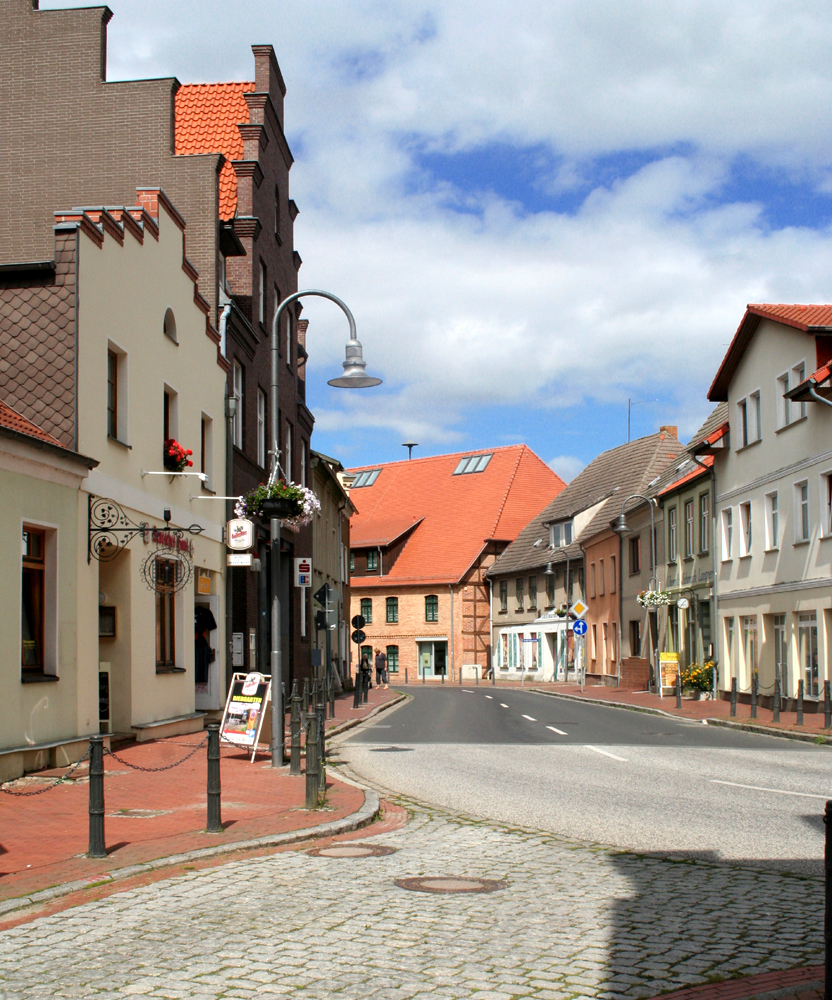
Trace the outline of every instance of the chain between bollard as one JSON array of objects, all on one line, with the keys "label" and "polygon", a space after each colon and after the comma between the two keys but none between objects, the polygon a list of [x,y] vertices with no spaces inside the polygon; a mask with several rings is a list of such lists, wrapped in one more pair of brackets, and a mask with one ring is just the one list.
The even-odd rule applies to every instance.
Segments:
[{"label": "chain between bollard", "polygon": [[4,788],[0,786],[0,792],[16,797],[27,797],[42,794],[67,781],[74,772],[89,755],[89,746],[80,758],[71,767],[66,774],[56,779],[50,784],[38,789],[30,791],[18,791],[11,789]]},{"label": "chain between bollard", "polygon": [[209,741],[207,733],[204,738],[199,743],[195,745],[192,751],[176,762],[158,767],[147,767],[130,763],[108,748],[103,748],[104,753],[128,768],[144,772],[159,772],[168,770],[181,765],[191,757]]}]

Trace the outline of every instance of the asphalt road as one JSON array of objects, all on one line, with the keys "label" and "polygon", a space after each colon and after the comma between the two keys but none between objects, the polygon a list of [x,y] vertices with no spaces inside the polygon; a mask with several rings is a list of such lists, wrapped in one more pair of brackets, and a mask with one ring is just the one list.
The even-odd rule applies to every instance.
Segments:
[{"label": "asphalt road", "polygon": [[817,873],[822,870],[824,801],[832,796],[832,748],[729,730],[680,720],[482,685],[468,688],[409,687],[410,700],[399,709],[384,713],[340,743],[339,755],[357,773],[380,787],[426,802],[500,822],[553,832],[571,838],[668,856],[707,858],[747,863],[754,867]]}]

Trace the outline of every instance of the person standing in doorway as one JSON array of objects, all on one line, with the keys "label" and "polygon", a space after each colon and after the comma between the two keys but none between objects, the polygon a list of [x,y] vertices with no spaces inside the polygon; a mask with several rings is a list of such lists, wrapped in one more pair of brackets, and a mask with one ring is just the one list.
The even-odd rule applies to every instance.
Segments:
[{"label": "person standing in doorway", "polygon": [[375,648],[375,660],[376,682],[379,687],[383,684],[384,689],[388,689],[387,662],[386,654],[382,652],[379,648]]}]

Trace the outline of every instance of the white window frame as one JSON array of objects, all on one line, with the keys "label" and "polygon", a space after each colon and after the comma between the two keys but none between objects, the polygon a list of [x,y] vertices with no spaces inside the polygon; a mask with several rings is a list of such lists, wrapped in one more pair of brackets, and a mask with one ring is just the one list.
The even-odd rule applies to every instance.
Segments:
[{"label": "white window frame", "polygon": [[695,548],[695,507],[693,498],[685,501],[684,509],[685,517],[685,558],[693,557]]},{"label": "white window frame", "polygon": [[668,508],[668,562],[676,562],[678,557],[678,528],[677,507]]},{"label": "white window frame", "polygon": [[756,389],[737,401],[737,417],[738,421],[737,446],[738,451],[757,443],[762,440],[762,424],[761,393],[760,389]]},{"label": "white window frame", "polygon": [[244,391],[243,382],[243,368],[239,361],[235,360],[233,363],[233,395],[236,402],[236,409],[232,421],[232,437],[234,446],[242,449],[243,445],[243,395]]},{"label": "white window frame", "polygon": [[811,540],[811,514],[809,504],[809,484],[807,479],[794,483],[794,538],[795,544],[802,544]]},{"label": "white window frame", "polygon": [[[19,523],[19,536],[22,545],[22,533],[28,527],[44,532],[43,643],[43,676],[60,677],[59,649],[59,629],[60,613],[58,584],[59,576],[58,543],[59,525],[52,523],[39,521],[28,518],[22,518]],[[18,556],[19,572],[17,589],[18,609],[15,619],[18,630],[17,653],[19,658],[22,647],[22,610],[23,567],[22,558]],[[22,679],[23,671],[22,663],[18,668]]]},{"label": "white window frame", "polygon": [[[791,375],[793,378],[793,386],[797,386],[806,379],[807,366],[805,358],[791,367]],[[807,403],[804,401],[796,403],[792,403],[791,416],[791,422],[793,423],[807,416]],[[795,409],[799,407],[797,417],[795,414]]]},{"label": "white window frame", "polygon": [[701,555],[710,552],[711,540],[711,530],[710,519],[711,515],[710,506],[710,493],[706,492],[699,495],[699,506],[698,510],[699,522],[699,551]]},{"label": "white window frame", "polygon": [[753,544],[753,514],[751,501],[747,501],[739,505],[739,554],[741,558],[750,556]]},{"label": "white window frame", "polygon": [[765,548],[767,552],[779,549],[780,534],[779,515],[779,499],[777,491],[773,491],[765,495]]},{"label": "white window frame", "polygon": [[733,508],[729,507],[721,510],[721,557],[722,561],[728,561],[733,559]]},{"label": "white window frame", "polygon": [[820,503],[819,508],[822,513],[821,522],[821,536],[825,538],[832,537],[832,469],[820,474]]},{"label": "white window frame", "polygon": [[261,467],[265,468],[266,462],[266,395],[264,391],[258,387],[257,392],[257,464]]},{"label": "white window frame", "polygon": [[[116,356],[116,440],[125,445],[129,443],[128,430],[128,417],[129,413],[128,404],[128,353],[112,340],[108,340],[106,357],[108,365],[110,352]],[[107,412],[105,407],[105,427],[107,418]],[[105,370],[105,379],[109,373]]]},{"label": "white window frame", "polygon": [[786,371],[777,376],[775,383],[775,397],[777,402],[776,413],[776,426],[779,431],[791,425],[793,421],[792,416],[793,403],[784,394],[790,390],[790,371]]}]

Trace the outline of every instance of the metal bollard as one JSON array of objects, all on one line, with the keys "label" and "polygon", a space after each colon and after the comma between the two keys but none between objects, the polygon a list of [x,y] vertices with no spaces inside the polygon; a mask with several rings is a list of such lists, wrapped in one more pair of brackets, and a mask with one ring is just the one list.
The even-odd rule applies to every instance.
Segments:
[{"label": "metal bollard", "polygon": [[758,683],[758,674],[754,670],[751,681],[751,713],[750,717],[753,719],[757,719],[757,705]]},{"label": "metal bollard", "polygon": [[479,684],[479,676],[480,672],[479,670],[479,666],[477,663],[475,671],[475,685],[478,686]]},{"label": "metal bollard", "polygon": [[825,978],[824,1000],[832,1000],[832,802],[826,801],[824,817],[825,831],[825,848],[824,857],[825,879],[824,933]]},{"label": "metal bollard", "polygon": [[405,685],[408,685],[409,681],[408,680],[408,669],[406,666],[405,671]]},{"label": "metal bollard", "polygon": [[301,773],[301,698],[298,692],[297,681],[295,680],[292,685],[290,704],[290,775],[296,776]]},{"label": "metal bollard", "polygon": [[368,704],[369,696],[369,689],[371,681],[371,676],[370,672],[366,672],[364,676],[362,688],[362,704]]},{"label": "metal bollard", "polygon": [[735,717],[737,713],[737,678],[733,677],[731,681],[730,715],[731,717]]},{"label": "metal bollard", "polygon": [[781,696],[780,679],[778,675],[775,679],[773,703],[773,722],[780,722],[780,708]]},{"label": "metal bollard", "polygon": [[219,723],[210,723],[207,727],[208,733],[207,756],[207,833],[223,833],[221,818],[221,792]]},{"label": "metal bollard", "polygon": [[353,709],[357,709],[360,707],[361,689],[360,671],[357,669],[354,681],[354,686]]},{"label": "metal bollard", "polygon": [[335,719],[335,693],[334,672],[330,674],[329,693],[329,719]]},{"label": "metal bollard", "polygon": [[458,682],[460,686],[462,686],[463,680],[462,666],[460,666],[458,672]]},{"label": "metal bollard", "polygon": [[104,794],[103,735],[92,735],[90,739],[89,756],[89,833],[88,856],[92,858],[106,858],[104,823]]},{"label": "metal bollard", "polygon": [[828,679],[824,684],[824,728],[828,729],[832,727],[832,697],[830,693],[830,682]]},{"label": "metal bollard", "polygon": [[425,670],[423,666],[422,671],[422,684],[425,684]]},{"label": "metal bollard", "polygon": [[677,667],[676,680],[676,705],[677,709],[682,709],[682,692],[681,669]]},{"label": "metal bollard", "polygon": [[317,721],[315,714],[310,712],[307,720],[306,735],[305,804],[307,809],[318,809],[318,783],[319,777]]},{"label": "metal bollard", "polygon": [[801,678],[798,683],[797,704],[797,717],[796,724],[800,726],[804,725],[804,706],[803,702],[804,692],[804,682]]},{"label": "metal bollard", "polygon": [[323,806],[325,802],[326,790],[326,735],[325,726],[323,722],[323,709],[318,729],[318,773],[317,796],[317,802],[319,806]]},{"label": "metal bollard", "polygon": [[441,683],[444,684],[445,682],[445,672],[443,669],[443,672],[441,674]]},{"label": "metal bollard", "polygon": [[496,686],[496,672],[492,659],[491,674],[491,680],[492,686]]}]

